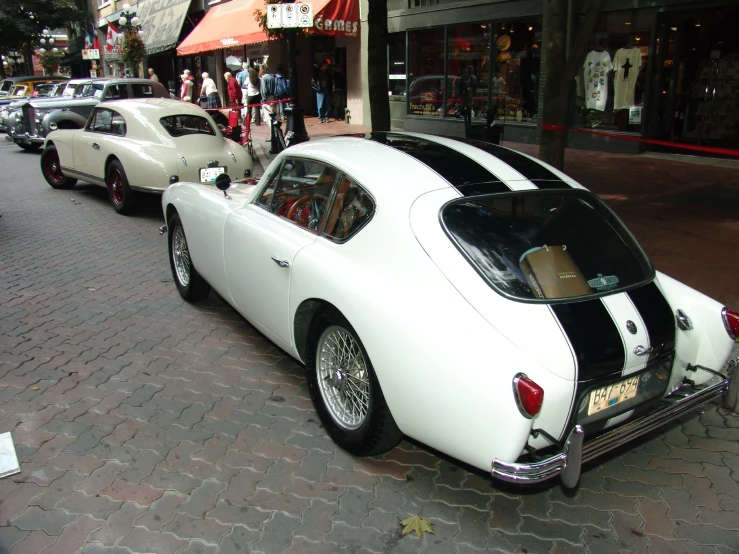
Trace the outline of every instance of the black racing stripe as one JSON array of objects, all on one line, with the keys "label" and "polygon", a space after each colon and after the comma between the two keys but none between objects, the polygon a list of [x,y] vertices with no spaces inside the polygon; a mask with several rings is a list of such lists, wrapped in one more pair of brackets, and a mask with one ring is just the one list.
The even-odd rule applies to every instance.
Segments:
[{"label": "black racing stripe", "polygon": [[622,372],[626,359],[622,338],[611,316],[600,299],[592,299],[587,301],[550,305],[572,345],[578,366],[578,392],[583,390],[594,382],[618,375]]},{"label": "black racing stripe", "polygon": [[649,356],[649,360],[672,352],[675,348],[676,322],[672,310],[664,296],[655,283],[651,281],[648,285],[626,292],[643,320],[649,337],[650,345],[653,349]]},{"label": "black racing stripe", "polygon": [[424,164],[436,172],[464,195],[483,194],[507,192],[511,190],[502,180],[473,159],[453,149],[435,142],[417,137],[396,133],[367,133],[365,138],[391,147],[407,154]]},{"label": "black racing stripe", "polygon": [[551,189],[572,188],[568,184],[542,164],[523,155],[517,152],[494,144],[472,139],[463,139],[456,138],[454,139],[480,149],[494,156],[507,164],[517,171],[524,177],[532,182],[540,189]]}]

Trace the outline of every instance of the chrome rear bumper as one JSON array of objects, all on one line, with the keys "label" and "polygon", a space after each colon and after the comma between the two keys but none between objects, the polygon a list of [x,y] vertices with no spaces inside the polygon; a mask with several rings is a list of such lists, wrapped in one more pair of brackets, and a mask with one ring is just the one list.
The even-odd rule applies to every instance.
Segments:
[{"label": "chrome rear bumper", "polygon": [[652,431],[689,411],[714,399],[739,386],[736,369],[731,376],[722,378],[717,382],[686,396],[679,396],[679,390],[663,401],[668,404],[659,410],[627,423],[584,443],[584,430],[577,424],[566,440],[562,451],[538,462],[527,463],[507,462],[495,459],[492,464],[492,476],[507,482],[524,484],[541,482],[560,475],[564,486],[570,488],[574,487],[579,480],[582,463],[589,461],[636,438]]}]

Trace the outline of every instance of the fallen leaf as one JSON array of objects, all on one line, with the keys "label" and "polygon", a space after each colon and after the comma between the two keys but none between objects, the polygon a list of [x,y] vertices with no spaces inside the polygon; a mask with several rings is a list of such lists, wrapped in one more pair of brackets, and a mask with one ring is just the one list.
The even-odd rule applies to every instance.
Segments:
[{"label": "fallen leaf", "polygon": [[38,386],[33,386],[32,389],[32,390],[36,391],[34,390],[40,390],[40,387]]},{"label": "fallen leaf", "polygon": [[418,537],[422,537],[424,532],[433,533],[433,524],[429,521],[424,519],[417,515],[411,516],[400,522],[404,527],[401,535],[404,536],[415,531]]}]

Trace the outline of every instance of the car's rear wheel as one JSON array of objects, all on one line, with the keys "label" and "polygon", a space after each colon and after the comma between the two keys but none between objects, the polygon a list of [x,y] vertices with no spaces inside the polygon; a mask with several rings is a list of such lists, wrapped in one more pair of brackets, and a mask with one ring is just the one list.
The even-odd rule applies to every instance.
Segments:
[{"label": "car's rear wheel", "polygon": [[178,214],[174,214],[170,219],[168,226],[169,234],[169,253],[171,268],[174,280],[180,295],[188,301],[196,301],[207,297],[210,291],[210,286],[202,277],[193,266],[182,222]]},{"label": "car's rear wheel", "polygon": [[62,173],[60,159],[56,147],[50,144],[42,153],[40,163],[43,175],[47,182],[55,189],[68,189],[72,187],[76,184],[77,180],[72,178],[67,177]]},{"label": "car's rear wheel", "polygon": [[106,177],[106,182],[110,200],[117,213],[124,215],[132,213],[136,204],[136,193],[131,190],[123,167],[119,160],[112,160],[108,167]]},{"label": "car's rear wheel", "polygon": [[307,364],[307,382],[317,412],[329,434],[338,445],[354,455],[367,456],[378,454],[393,448],[403,436],[391,415],[368,355],[355,331],[343,315],[332,309],[319,312],[311,326],[306,356]]},{"label": "car's rear wheel", "polygon": [[30,143],[28,144],[22,143],[17,145],[21,146],[20,147],[26,151],[31,152],[35,152],[39,150],[43,144],[39,143]]}]

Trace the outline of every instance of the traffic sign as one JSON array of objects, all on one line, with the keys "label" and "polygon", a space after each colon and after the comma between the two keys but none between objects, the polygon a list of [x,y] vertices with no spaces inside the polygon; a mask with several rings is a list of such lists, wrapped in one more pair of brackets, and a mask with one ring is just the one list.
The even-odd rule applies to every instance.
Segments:
[{"label": "traffic sign", "polygon": [[267,22],[267,26],[269,29],[282,28],[282,12],[281,5],[277,4],[268,4]]},{"label": "traffic sign", "polygon": [[313,27],[312,3],[296,2],[295,5],[297,9],[298,17],[298,27]]},{"label": "traffic sign", "polygon": [[281,4],[282,8],[282,28],[294,28],[298,26],[297,9],[295,4]]}]

